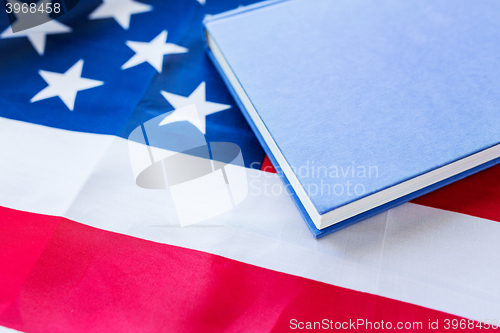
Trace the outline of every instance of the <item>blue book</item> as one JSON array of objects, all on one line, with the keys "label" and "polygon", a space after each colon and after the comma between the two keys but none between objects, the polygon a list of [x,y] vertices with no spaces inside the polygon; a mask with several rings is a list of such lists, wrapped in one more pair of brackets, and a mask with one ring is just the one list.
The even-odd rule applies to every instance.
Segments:
[{"label": "blue book", "polygon": [[314,235],[320,237],[405,202],[500,162],[500,2],[493,0],[474,2],[463,0],[386,0],[374,2],[358,0],[290,0],[286,1],[268,1],[206,18],[204,22],[204,33],[208,53],[283,180]]}]

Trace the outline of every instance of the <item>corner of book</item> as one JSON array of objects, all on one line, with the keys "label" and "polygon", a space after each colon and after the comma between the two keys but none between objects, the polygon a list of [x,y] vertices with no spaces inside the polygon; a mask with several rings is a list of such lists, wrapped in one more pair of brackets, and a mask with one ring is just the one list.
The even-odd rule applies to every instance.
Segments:
[{"label": "corner of book", "polygon": [[207,25],[211,22],[219,20],[236,15],[246,12],[252,11],[258,9],[279,3],[289,1],[291,0],[266,0],[268,1],[263,1],[252,4],[245,6],[240,6],[234,9],[221,13],[213,15],[206,15],[202,22],[203,27],[206,29]]}]

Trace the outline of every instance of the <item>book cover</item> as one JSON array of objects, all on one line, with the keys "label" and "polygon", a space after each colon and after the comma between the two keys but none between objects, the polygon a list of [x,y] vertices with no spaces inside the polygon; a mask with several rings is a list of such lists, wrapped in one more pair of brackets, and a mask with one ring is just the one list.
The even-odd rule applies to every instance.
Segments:
[{"label": "book cover", "polygon": [[365,1],[290,0],[286,1],[269,1],[207,18],[204,23],[208,52],[273,163],[278,170],[314,235],[319,237],[421,195],[497,163],[500,153],[500,3],[493,1],[474,3],[463,1],[384,1],[373,3]]}]

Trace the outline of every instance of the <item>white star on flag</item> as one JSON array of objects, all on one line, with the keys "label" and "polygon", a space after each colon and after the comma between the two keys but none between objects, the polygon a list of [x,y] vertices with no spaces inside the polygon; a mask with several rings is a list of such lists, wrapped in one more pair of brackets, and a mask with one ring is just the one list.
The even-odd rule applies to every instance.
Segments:
[{"label": "white star on flag", "polygon": [[89,15],[89,19],[93,20],[97,19],[110,18],[114,18],[115,20],[123,29],[128,30],[130,25],[130,21],[131,15],[152,11],[153,6],[132,0],[103,0],[103,3],[98,7]]},{"label": "white star on flag", "polygon": [[203,117],[198,112],[196,106],[193,104],[181,108],[174,111],[167,116],[160,122],[159,126],[167,125],[167,124],[184,121],[189,122],[199,129],[205,135],[205,129],[202,125],[201,120]]},{"label": "white star on flag", "polygon": [[64,73],[59,73],[40,70],[39,73],[46,82],[47,82],[48,86],[35,95],[30,101],[31,103],[53,97],[58,96],[71,111],[73,111],[76,97],[78,91],[84,90],[96,87],[104,84],[104,82],[80,77],[81,75],[84,61],[82,58]]},{"label": "white star on flag", "polygon": [[[211,102],[206,101],[205,82],[203,82],[187,97],[177,95],[163,91],[160,92],[163,96],[176,110],[167,116],[160,124],[160,126],[176,121],[180,121],[184,120],[190,122],[199,129],[204,135],[206,132],[206,121],[205,116],[231,108],[231,105],[229,105]],[[196,106],[196,110],[198,114],[199,123],[193,120],[192,110],[183,108],[193,104]]]},{"label": "white star on flag", "polygon": [[[6,38],[27,37],[39,55],[43,55],[45,50],[46,38],[47,35],[54,34],[68,33],[72,31],[71,28],[49,17],[48,12],[36,12],[36,16],[28,10],[28,13],[23,13],[22,10],[15,14],[17,20],[10,26],[5,29],[0,36],[2,39]],[[13,32],[16,28],[29,26],[37,23],[35,22],[46,22],[39,25],[21,31]],[[47,3],[51,3],[51,0],[43,0],[35,5],[37,9],[41,5],[45,8]],[[12,5],[17,4],[21,5],[24,3],[16,0],[8,0]]]},{"label": "white star on flag", "polygon": [[160,73],[162,72],[163,60],[164,55],[171,54],[186,53],[189,49],[170,43],[166,43],[168,32],[164,30],[156,37],[152,41],[148,42],[126,41],[126,45],[130,47],[136,54],[125,63],[121,68],[124,69],[130,68],[138,65],[144,62],[148,62],[152,66]]}]

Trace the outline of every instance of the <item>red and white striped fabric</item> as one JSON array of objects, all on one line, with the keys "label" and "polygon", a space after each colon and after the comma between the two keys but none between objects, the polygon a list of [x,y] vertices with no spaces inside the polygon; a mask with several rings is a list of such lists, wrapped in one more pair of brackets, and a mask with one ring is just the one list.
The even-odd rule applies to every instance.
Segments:
[{"label": "red and white striped fabric", "polygon": [[326,320],[342,323],[358,320],[396,324],[421,322],[423,331],[437,319],[442,330],[447,320],[466,318],[475,330],[478,322],[500,319],[500,241],[500,167],[495,167],[319,240],[312,237],[290,198],[284,193],[265,192],[263,188],[281,182],[274,173],[248,169],[250,194],[244,202],[229,212],[199,224],[181,227],[167,219],[172,210],[162,191],[146,190],[135,186],[129,160],[127,139],[112,136],[74,132],[0,118],[0,207],[0,326],[27,332],[156,332],[277,332],[298,329],[310,323]]}]

